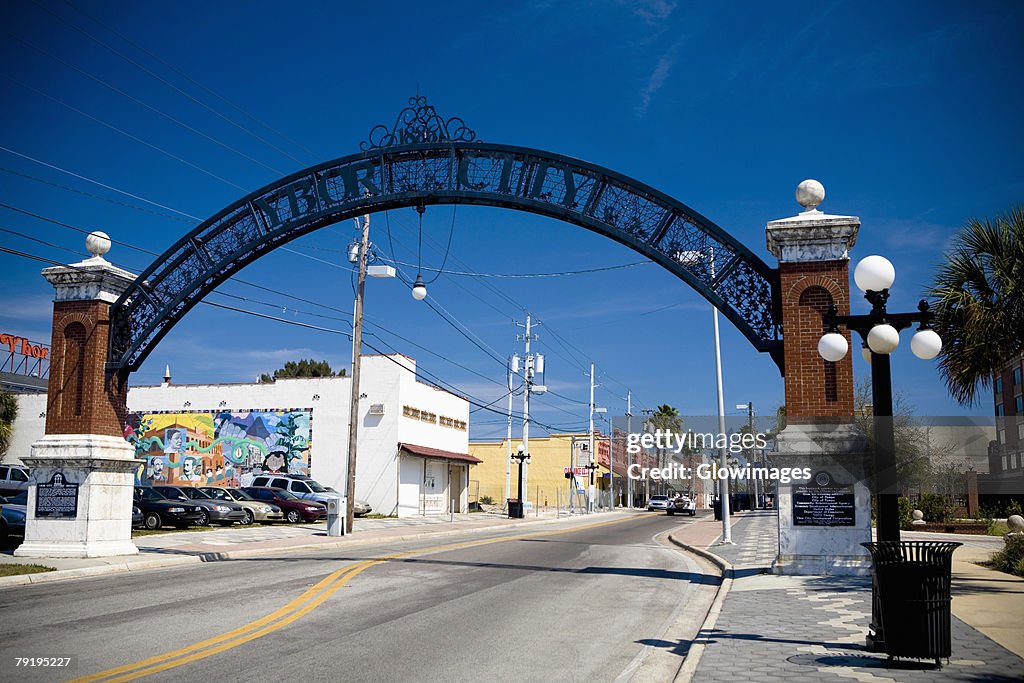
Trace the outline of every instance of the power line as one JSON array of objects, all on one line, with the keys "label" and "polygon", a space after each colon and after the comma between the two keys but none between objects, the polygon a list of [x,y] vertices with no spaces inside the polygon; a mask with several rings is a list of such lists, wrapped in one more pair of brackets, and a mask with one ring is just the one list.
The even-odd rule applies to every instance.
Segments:
[{"label": "power line", "polygon": [[0,74],[26,89],[31,91],[87,118],[167,156],[243,192],[247,191],[243,187],[159,147],[79,109],[59,99],[23,82],[10,74],[5,72],[0,72]]},{"label": "power line", "polygon": [[284,175],[283,172],[243,152],[188,124],[174,116],[128,93],[87,71],[78,67],[9,31],[5,31],[8,35],[16,40],[96,82],[177,125],[184,129],[279,175]]},{"label": "power line", "polygon": [[71,2],[64,0],[65,3],[77,12],[88,18],[94,23],[108,31],[128,44],[162,64],[194,85],[200,88],[260,125],[297,147],[302,149],[312,157],[317,157],[316,153],[256,117],[213,90],[193,79],[187,74],[149,50],[140,45]]},{"label": "power line", "polygon": [[[138,200],[157,207],[162,208],[185,217],[199,221],[199,218],[172,208],[90,178],[10,149],[6,147],[0,146],[0,150],[74,177],[101,187]],[[64,188],[72,191],[79,192],[71,188]]]},{"label": "power line", "polygon": [[78,25],[37,1],[33,0],[34,4],[95,42],[138,68],[148,75],[164,84],[196,104],[204,108],[233,126],[247,133],[264,144],[301,165],[305,165],[302,161],[268,141],[250,129],[236,122],[170,82],[151,70],[93,35]]}]

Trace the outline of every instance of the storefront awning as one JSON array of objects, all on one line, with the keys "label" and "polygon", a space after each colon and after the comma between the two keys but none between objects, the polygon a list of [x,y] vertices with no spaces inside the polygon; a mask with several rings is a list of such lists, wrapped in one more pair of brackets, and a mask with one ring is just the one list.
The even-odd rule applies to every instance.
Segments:
[{"label": "storefront awning", "polygon": [[399,446],[400,450],[414,456],[447,460],[456,461],[473,464],[477,464],[483,461],[469,454],[458,453],[414,444],[400,443]]}]

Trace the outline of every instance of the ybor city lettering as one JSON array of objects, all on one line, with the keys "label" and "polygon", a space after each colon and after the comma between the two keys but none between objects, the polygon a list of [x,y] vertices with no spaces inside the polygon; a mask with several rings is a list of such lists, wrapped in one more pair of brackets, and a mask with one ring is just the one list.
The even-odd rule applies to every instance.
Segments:
[{"label": "ybor city lettering", "polygon": [[[568,164],[547,159],[527,157],[499,151],[465,150],[453,159],[455,168],[446,170],[436,169],[433,178],[452,178],[450,190],[512,195],[558,204],[570,208],[576,208],[577,176],[582,170]],[[397,167],[410,162],[406,159],[394,160],[388,159],[381,161],[368,159],[347,164],[298,179],[264,196],[252,200],[252,209],[261,213],[266,228],[273,230],[298,220],[307,220],[319,214],[336,211],[362,198],[386,199],[388,194],[397,196],[420,188],[382,189],[381,166],[390,167],[392,179]],[[557,194],[551,190],[552,185],[558,187]]]},{"label": "ybor city lettering", "polygon": [[25,338],[4,333],[0,335],[0,346],[5,345],[8,347],[10,353],[16,353],[16,347],[21,354],[32,358],[47,359],[50,349],[43,345],[34,345]]}]

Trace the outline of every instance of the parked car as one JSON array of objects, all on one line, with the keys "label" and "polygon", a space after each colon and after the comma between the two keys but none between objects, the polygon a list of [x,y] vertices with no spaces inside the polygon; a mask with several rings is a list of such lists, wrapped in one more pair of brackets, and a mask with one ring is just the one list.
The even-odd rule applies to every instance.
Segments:
[{"label": "parked car", "polygon": [[678,512],[681,514],[688,514],[695,517],[696,509],[696,503],[689,497],[683,494],[679,494],[669,500],[668,506],[666,509],[667,515],[671,516]]},{"label": "parked car", "polygon": [[284,519],[284,515],[280,507],[268,502],[257,500],[240,489],[236,488],[208,487],[199,487],[200,491],[212,499],[236,503],[244,508],[246,517],[241,524],[248,525],[257,522],[265,524],[275,521],[280,521]]},{"label": "parked car", "polygon": [[241,489],[246,493],[258,500],[273,504],[281,508],[287,521],[294,524],[302,521],[313,522],[323,520],[327,515],[327,507],[322,503],[310,500],[303,500],[286,490],[276,488],[251,486]]},{"label": "parked car", "polygon": [[662,510],[667,510],[669,505],[669,497],[666,495],[657,494],[659,495],[652,495],[648,502],[647,511]]},{"label": "parked car", "polygon": [[144,521],[144,516],[141,510],[137,505],[133,505],[132,510],[132,519],[131,523],[133,527],[141,526]]},{"label": "parked car", "polygon": [[189,502],[202,507],[206,513],[205,522],[199,522],[201,526],[214,522],[223,526],[229,526],[235,522],[242,522],[246,517],[244,508],[236,503],[212,499],[197,488],[186,486],[182,487],[161,485],[152,487],[156,491],[168,499]]},{"label": "parked car", "polygon": [[28,490],[29,480],[29,474],[27,468],[16,465],[0,465],[0,496],[11,496]]},{"label": "parked car", "polygon": [[168,524],[181,528],[198,524],[202,520],[208,519],[208,515],[202,507],[192,504],[187,504],[179,500],[169,500],[150,487],[135,487],[135,493],[134,504],[139,508],[143,515],[142,527],[151,530],[159,529]]},{"label": "parked car", "polygon": [[[341,498],[341,494],[330,487],[326,487],[305,475],[285,474],[263,474],[255,477],[250,486],[263,486],[287,490],[299,498],[313,500],[326,504],[332,499]],[[370,505],[362,501],[355,500],[353,504],[354,514],[358,516],[367,514],[373,509]]]},{"label": "parked car", "polygon": [[10,498],[0,506],[0,540],[4,540],[13,535],[23,537],[25,532],[26,516],[26,506],[24,502],[20,504],[9,501],[18,499],[23,497],[27,500],[27,492]]}]

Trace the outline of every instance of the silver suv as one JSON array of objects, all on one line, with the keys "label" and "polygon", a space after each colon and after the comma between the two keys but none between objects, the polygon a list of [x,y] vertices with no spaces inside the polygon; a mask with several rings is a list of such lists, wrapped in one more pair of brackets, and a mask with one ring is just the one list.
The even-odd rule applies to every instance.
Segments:
[{"label": "silver suv", "polygon": [[29,478],[28,469],[24,467],[16,465],[0,465],[0,496],[14,496],[23,491],[27,491],[29,483]]},{"label": "silver suv", "polygon": [[[287,490],[299,498],[317,501],[326,505],[330,500],[341,498],[340,494],[330,487],[325,487],[318,482],[305,475],[286,474],[262,474],[255,477],[250,485],[254,487],[269,487]],[[366,503],[356,500],[353,505],[354,514],[358,516],[368,514],[372,508]]]}]

